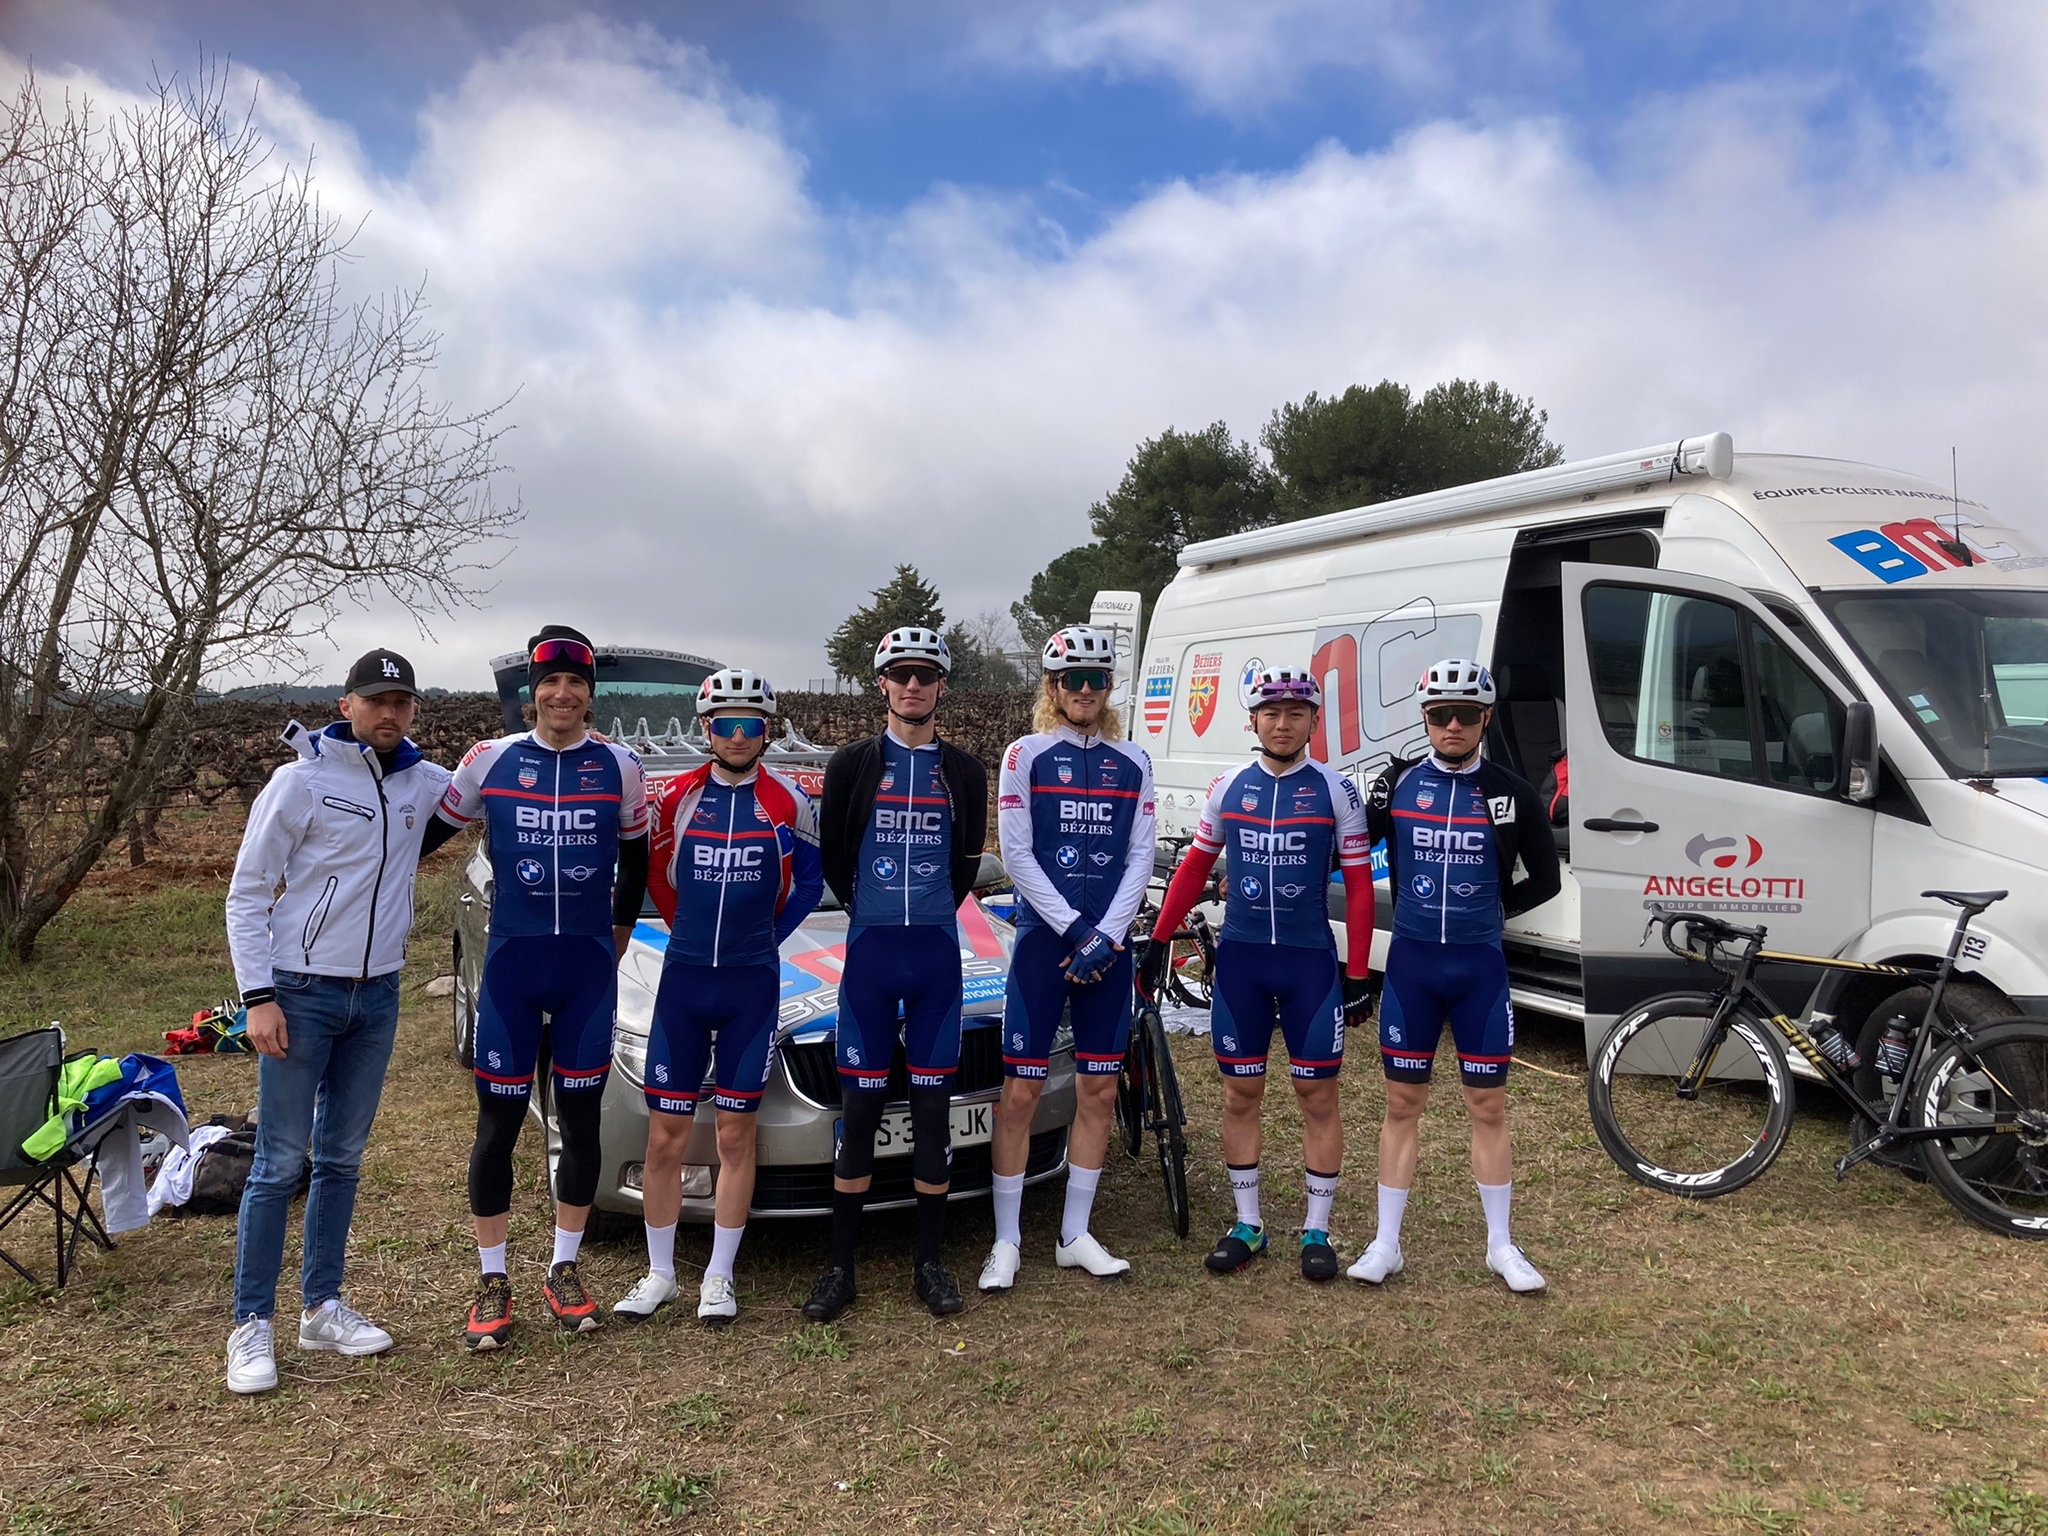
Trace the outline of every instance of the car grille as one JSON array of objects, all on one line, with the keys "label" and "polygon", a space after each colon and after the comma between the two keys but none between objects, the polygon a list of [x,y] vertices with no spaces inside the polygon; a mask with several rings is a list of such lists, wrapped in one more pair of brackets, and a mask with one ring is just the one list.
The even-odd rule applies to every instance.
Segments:
[{"label": "car grille", "polygon": [[[752,1208],[756,1212],[826,1211],[832,1207],[833,1165],[825,1164],[780,1167],[764,1166],[758,1170]],[[877,1158],[869,1195],[869,1204],[909,1202],[915,1197],[911,1157]],[[954,1149],[951,1170],[951,1191],[956,1194],[988,1189],[992,1183],[991,1148],[985,1144]],[[1055,1170],[1065,1152],[1066,1130],[1060,1127],[1030,1137],[1025,1175],[1029,1179]]]},{"label": "car grille", "polygon": [[[819,1040],[785,1042],[778,1050],[793,1089],[805,1099],[827,1108],[841,1103],[835,1039],[829,1035]],[[963,1029],[959,1064],[952,1089],[955,1096],[999,1089],[1002,1079],[1001,1028],[986,1025]],[[909,1087],[907,1069],[900,1043],[893,1063],[887,1095],[890,1103],[908,1103]]]}]

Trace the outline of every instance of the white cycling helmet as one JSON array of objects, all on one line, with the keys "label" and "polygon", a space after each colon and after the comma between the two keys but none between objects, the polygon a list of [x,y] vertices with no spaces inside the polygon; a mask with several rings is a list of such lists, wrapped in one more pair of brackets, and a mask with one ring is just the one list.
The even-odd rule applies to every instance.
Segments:
[{"label": "white cycling helmet", "polygon": [[696,712],[700,717],[723,711],[749,710],[771,717],[776,711],[776,699],[771,685],[763,676],[747,668],[724,668],[703,680],[697,697]]},{"label": "white cycling helmet", "polygon": [[1085,668],[1104,668],[1113,672],[1115,667],[1115,649],[1111,637],[1101,631],[1085,625],[1073,625],[1057,630],[1047,641],[1042,652],[1042,671],[1051,674]]},{"label": "white cycling helmet", "polygon": [[1483,706],[1492,706],[1496,700],[1495,683],[1489,671],[1472,660],[1452,658],[1438,661],[1428,668],[1420,682],[1419,691],[1424,708],[1435,702],[1458,701],[1475,702]]},{"label": "white cycling helmet", "polygon": [[1319,710],[1321,701],[1320,686],[1312,674],[1295,669],[1267,669],[1260,672],[1249,690],[1254,711],[1262,704],[1301,701]]},{"label": "white cycling helmet", "polygon": [[944,638],[934,630],[917,625],[891,630],[879,644],[874,655],[874,671],[878,675],[892,665],[907,662],[924,662],[936,665],[942,674],[949,675],[951,668],[950,650]]}]

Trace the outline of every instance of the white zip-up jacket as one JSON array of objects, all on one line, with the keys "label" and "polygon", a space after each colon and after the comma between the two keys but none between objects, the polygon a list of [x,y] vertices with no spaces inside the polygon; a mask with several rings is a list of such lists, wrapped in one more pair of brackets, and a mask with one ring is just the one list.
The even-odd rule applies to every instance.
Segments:
[{"label": "white zip-up jacket", "polygon": [[373,751],[356,741],[343,721],[311,734],[294,720],[282,736],[300,755],[277,769],[252,805],[226,901],[228,939],[238,987],[245,998],[269,999],[274,970],[363,979],[395,973],[402,965],[413,916],[413,883],[429,818],[452,776],[448,770],[423,758],[409,740],[402,741],[387,776]]}]

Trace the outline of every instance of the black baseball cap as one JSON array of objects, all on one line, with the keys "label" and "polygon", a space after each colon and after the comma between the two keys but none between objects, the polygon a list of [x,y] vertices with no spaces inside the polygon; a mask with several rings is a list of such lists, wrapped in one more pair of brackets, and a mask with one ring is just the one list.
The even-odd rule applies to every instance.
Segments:
[{"label": "black baseball cap", "polygon": [[369,652],[356,661],[349,672],[345,691],[352,694],[371,696],[397,691],[419,697],[412,666],[404,657],[393,651],[380,649]]}]

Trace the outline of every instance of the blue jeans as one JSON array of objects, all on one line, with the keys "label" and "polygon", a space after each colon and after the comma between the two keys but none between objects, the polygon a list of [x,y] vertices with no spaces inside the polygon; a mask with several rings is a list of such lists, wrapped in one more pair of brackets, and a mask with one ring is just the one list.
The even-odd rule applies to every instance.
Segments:
[{"label": "blue jeans", "polygon": [[258,1142],[240,1211],[235,1282],[235,1321],[273,1315],[290,1202],[311,1156],[312,1176],[306,1208],[302,1292],[307,1309],[340,1296],[345,1252],[358,1185],[361,1158],[379,1102],[396,1034],[400,995],[399,972],[363,981],[276,971],[276,999],[286,1018],[287,1055],[258,1058]]}]

